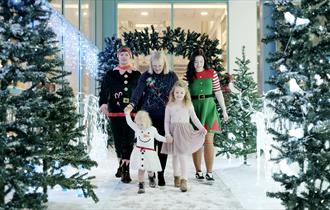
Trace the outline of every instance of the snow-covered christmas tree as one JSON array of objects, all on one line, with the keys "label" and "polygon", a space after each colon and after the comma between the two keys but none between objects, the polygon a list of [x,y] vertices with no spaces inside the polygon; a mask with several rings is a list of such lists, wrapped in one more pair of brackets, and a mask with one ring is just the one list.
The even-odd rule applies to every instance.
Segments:
[{"label": "snow-covered christmas tree", "polygon": [[[0,209],[13,209],[24,208],[41,209],[47,201],[47,190],[55,186],[60,186],[64,189],[82,190],[85,197],[91,197],[97,202],[97,198],[93,190],[94,186],[90,182],[93,177],[88,177],[85,169],[89,169],[97,164],[88,157],[84,144],[78,140],[82,135],[82,127],[77,127],[80,117],[76,112],[73,92],[65,78],[68,74],[62,70],[62,61],[58,54],[59,50],[55,33],[47,26],[51,11],[46,0],[1,0],[0,5],[0,107],[1,112],[0,133]],[[19,83],[23,85],[23,89],[19,92],[10,91]]]},{"label": "snow-covered christmas tree", "polygon": [[267,193],[272,197],[279,198],[287,209],[307,209],[312,210],[323,209],[330,209],[330,144],[329,140],[330,130],[330,89],[329,85],[330,73],[330,63],[329,59],[330,51],[330,2],[326,0],[306,0],[296,1],[278,0],[273,2],[271,6],[275,8],[273,18],[275,22],[273,35],[266,38],[266,42],[275,41],[278,45],[276,51],[270,56],[269,60],[277,71],[277,75],[271,78],[271,83],[276,86],[276,90],[269,92],[266,97],[271,101],[271,107],[277,116],[274,121],[278,122],[279,128],[270,130],[278,144],[275,148],[279,154],[275,161],[289,165],[293,172],[289,173],[283,170],[273,175],[274,180],[281,183],[283,191]]},{"label": "snow-covered christmas tree", "polygon": [[260,109],[261,102],[257,90],[257,85],[254,81],[252,75],[253,73],[249,71],[248,65],[251,61],[245,57],[245,47],[242,48],[242,58],[236,58],[237,69],[234,69],[233,80],[233,85],[235,89],[228,94],[228,111],[230,118],[229,122],[228,122],[222,126],[223,133],[215,138],[221,138],[216,143],[219,149],[217,154],[231,154],[235,156],[243,156],[246,165],[247,155],[256,151],[256,126],[251,121],[251,116],[255,111]]}]

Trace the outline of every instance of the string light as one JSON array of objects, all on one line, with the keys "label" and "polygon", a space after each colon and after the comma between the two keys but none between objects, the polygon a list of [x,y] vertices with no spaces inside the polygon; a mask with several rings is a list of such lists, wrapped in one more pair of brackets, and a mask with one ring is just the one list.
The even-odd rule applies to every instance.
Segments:
[{"label": "string light", "polygon": [[83,34],[76,29],[59,13],[54,9],[49,22],[49,25],[57,35],[57,39],[61,41],[61,49],[64,56],[64,70],[71,72],[77,71],[77,74],[81,71],[89,71],[89,75],[95,78],[97,76],[98,60],[98,56],[99,51],[97,47],[90,42]]}]

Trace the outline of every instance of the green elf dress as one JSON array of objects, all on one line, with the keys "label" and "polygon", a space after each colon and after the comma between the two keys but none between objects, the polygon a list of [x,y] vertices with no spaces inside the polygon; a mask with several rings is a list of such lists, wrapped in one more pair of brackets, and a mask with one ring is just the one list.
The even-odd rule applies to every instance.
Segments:
[{"label": "green elf dress", "polygon": [[205,128],[211,133],[220,133],[221,129],[220,127],[221,123],[217,109],[215,101],[213,92],[220,91],[220,86],[219,79],[216,72],[212,69],[206,69],[200,72],[196,72],[195,78],[191,84],[189,84],[189,89],[191,96],[193,105],[197,116],[200,121]]}]

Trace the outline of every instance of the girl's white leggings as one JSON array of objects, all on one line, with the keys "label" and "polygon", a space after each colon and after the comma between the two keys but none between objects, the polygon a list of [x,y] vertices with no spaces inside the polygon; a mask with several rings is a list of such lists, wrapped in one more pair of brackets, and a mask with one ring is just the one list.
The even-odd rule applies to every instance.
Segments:
[{"label": "girl's white leggings", "polygon": [[182,179],[186,179],[187,181],[187,166],[189,155],[185,155],[181,154],[183,155],[173,155],[172,161],[173,163],[173,168],[174,176],[178,176]]}]

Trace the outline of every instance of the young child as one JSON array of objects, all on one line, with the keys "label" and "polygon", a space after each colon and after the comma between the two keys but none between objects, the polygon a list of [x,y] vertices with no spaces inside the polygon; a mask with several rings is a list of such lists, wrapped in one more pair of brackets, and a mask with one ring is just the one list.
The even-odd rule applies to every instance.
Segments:
[{"label": "young child", "polygon": [[[180,80],[173,87],[170,93],[169,100],[165,112],[165,136],[170,139],[173,138],[173,144],[164,144],[161,152],[167,154],[173,154],[173,160],[174,182],[175,187],[179,187],[182,192],[187,192],[187,162],[190,155],[200,149],[203,145],[205,136],[207,131],[198,119],[196,115],[192,104],[188,87],[184,81]],[[196,132],[190,123],[190,119],[198,129]]]},{"label": "young child", "polygon": [[[156,128],[152,126],[152,122],[147,111],[140,111],[136,113],[135,120],[135,124],[131,119],[129,110],[125,108],[125,115],[127,123],[135,132],[135,136],[137,140],[137,142],[133,149],[130,159],[130,169],[138,170],[139,188],[138,193],[145,193],[144,181],[144,177],[145,171],[148,171],[149,176],[152,176],[154,172],[162,171],[160,161],[156,152],[154,148],[154,137],[159,141],[164,142],[171,143],[172,139],[169,138],[167,139],[159,134]],[[151,187],[155,187],[155,183],[149,186]]]}]

